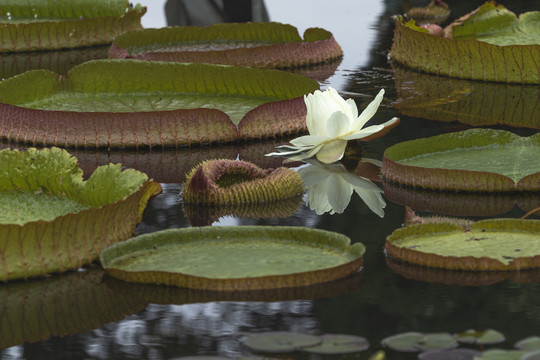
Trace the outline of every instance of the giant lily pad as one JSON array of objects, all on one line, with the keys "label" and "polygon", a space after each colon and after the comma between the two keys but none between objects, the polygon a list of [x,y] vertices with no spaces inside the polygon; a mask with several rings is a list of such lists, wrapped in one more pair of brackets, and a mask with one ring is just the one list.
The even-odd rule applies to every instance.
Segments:
[{"label": "giant lily pad", "polygon": [[128,31],[136,30],[141,28],[140,19],[147,9],[138,4],[133,8],[127,0],[54,0],[42,1],[38,0],[16,1],[4,1],[0,10],[0,37],[2,41],[0,45],[0,52],[15,52],[82,47],[110,43],[114,37]]},{"label": "giant lily pad", "polygon": [[148,303],[140,297],[122,293],[108,286],[102,280],[105,272],[97,266],[83,271],[66,273],[58,276],[26,282],[14,282],[0,286],[0,305],[2,309],[0,320],[0,350],[27,342],[33,342],[43,340],[53,336],[65,336],[95,329],[105,324],[121,320],[127,316],[143,310]]},{"label": "giant lily pad", "polygon": [[302,95],[318,89],[318,83],[311,79],[277,70],[264,70],[220,65],[149,62],[134,60],[97,60],[87,62],[71,69],[65,77],[46,70],[33,70],[0,82],[0,137],[25,143],[82,147],[126,148],[144,146],[186,146],[196,143],[230,142],[245,138],[257,139],[306,131],[305,118],[306,110]]},{"label": "giant lily pad", "polygon": [[162,191],[159,184],[149,180],[146,175],[134,170],[121,171],[121,165],[109,165],[98,167],[87,181],[83,181],[82,171],[77,165],[77,160],[62,149],[53,148],[43,150],[29,149],[23,152],[8,149],[0,151],[0,263],[0,281],[24,278],[77,268],[96,260],[102,248],[115,242],[124,240],[131,236],[137,223],[142,219],[142,213],[150,197]]},{"label": "giant lily pad", "polygon": [[282,167],[275,169],[263,169],[249,162],[222,159],[220,160],[208,160],[193,169],[187,176],[183,191],[183,197],[184,201],[191,204],[222,205],[256,204],[292,198],[302,194],[305,190],[299,174],[293,170]]},{"label": "giant lily pad", "polygon": [[540,133],[527,137],[521,137],[508,131],[485,129],[472,129],[469,130],[409,141],[401,142],[385,150],[381,173],[386,180],[404,185],[428,189],[474,192],[481,191],[499,192],[522,191],[540,191],[540,172],[537,164],[540,157]]},{"label": "giant lily pad", "polygon": [[389,256],[411,263],[431,267],[459,270],[488,271],[500,271],[536,268],[540,267],[540,220],[497,219],[479,221],[464,227],[450,223],[432,223],[408,226],[395,231],[386,239],[385,248]]},{"label": "giant lily pad", "polygon": [[136,59],[181,62],[198,62],[267,68],[287,68],[322,63],[342,56],[342,50],[330,32],[320,28],[310,28],[305,31],[303,40],[299,35],[297,30],[294,26],[273,22],[268,23],[241,23],[217,24],[206,27],[184,26],[147,29],[127,33],[117,37],[111,47],[110,52],[111,58],[132,58]]},{"label": "giant lily pad", "polygon": [[540,87],[522,84],[512,84],[489,82],[483,82],[437,76],[407,70],[393,63],[397,100],[394,105],[402,114],[432,120],[449,122],[454,121],[473,126],[500,125],[540,129]]},{"label": "giant lily pad", "polygon": [[210,227],[171,229],[143,235],[109,247],[101,253],[101,265],[113,276],[127,281],[162,284],[201,289],[229,291],[270,289],[302,286],[334,280],[358,271],[362,263],[362,258],[365,248],[361,243],[350,244],[350,238],[337,233],[301,227],[284,227],[242,226],[240,227]]},{"label": "giant lily pad", "polygon": [[540,65],[537,60],[540,56],[540,34],[539,30],[540,12],[536,11],[522,14],[519,18],[501,5],[497,5],[493,2],[488,2],[475,11],[446,29],[447,38],[429,34],[427,30],[417,26],[413,20],[405,22],[402,17],[396,17],[394,38],[390,56],[398,62],[419,71],[445,76],[479,80],[516,83],[540,83]]}]

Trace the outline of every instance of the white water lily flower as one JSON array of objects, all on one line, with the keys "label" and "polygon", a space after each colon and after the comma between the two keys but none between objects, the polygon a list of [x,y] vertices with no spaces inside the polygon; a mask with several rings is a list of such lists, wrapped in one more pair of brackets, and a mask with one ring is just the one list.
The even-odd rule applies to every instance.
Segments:
[{"label": "white water lily flower", "polygon": [[383,124],[363,128],[376,112],[383,98],[384,90],[380,91],[376,97],[359,116],[357,107],[353,99],[344,100],[335,89],[330,87],[325,91],[316,91],[312,94],[305,95],[304,100],[307,107],[306,125],[310,135],[302,136],[290,141],[291,145],[283,145],[278,147],[279,152],[267,154],[267,156],[285,156],[293,160],[304,160],[315,155],[320,162],[331,163],[340,160],[343,156],[348,140],[365,139],[387,128],[393,127],[399,122],[399,118],[394,118]]},{"label": "white water lily flower", "polygon": [[319,215],[328,212],[331,214],[338,213],[342,213],[347,208],[354,190],[370,209],[379,216],[383,218],[386,204],[382,196],[383,190],[370,180],[354,174],[347,171],[344,166],[338,163],[330,164],[325,164],[313,159],[308,161],[311,165],[299,169],[298,171],[308,191],[306,204]]}]

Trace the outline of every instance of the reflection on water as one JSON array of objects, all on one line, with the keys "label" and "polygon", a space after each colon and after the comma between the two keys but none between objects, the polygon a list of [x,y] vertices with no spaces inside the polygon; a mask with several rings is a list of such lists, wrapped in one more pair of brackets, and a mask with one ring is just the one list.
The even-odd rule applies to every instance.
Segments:
[{"label": "reflection on water", "polygon": [[[382,338],[404,331],[439,331],[460,332],[470,328],[494,328],[504,333],[509,339],[499,347],[510,348],[514,342],[530,335],[537,335],[540,327],[540,286],[536,273],[513,273],[510,279],[481,279],[483,286],[469,286],[479,279],[459,273],[459,280],[443,280],[418,274],[418,268],[404,270],[388,263],[382,248],[385,238],[403,223],[404,203],[428,212],[461,216],[521,217],[526,209],[539,203],[536,197],[514,198],[493,196],[473,197],[462,194],[420,194],[393,190],[384,184],[386,203],[384,219],[372,212],[359,196],[351,196],[342,214],[317,214],[302,203],[293,215],[285,218],[220,217],[213,225],[286,225],[305,226],[340,232],[366,245],[361,285],[356,280],[347,285],[349,292],[325,283],[327,293],[315,291],[307,296],[275,298],[265,293],[266,300],[221,298],[214,295],[168,293],[138,288],[128,290],[117,283],[110,286],[128,299],[152,303],[143,310],[126,317],[116,311],[100,310],[85,304],[100,304],[105,297],[89,294],[87,303],[73,299],[69,306],[50,311],[39,305],[31,307],[46,314],[41,323],[29,321],[28,312],[22,315],[28,326],[50,323],[67,315],[66,321],[79,322],[64,309],[73,309],[96,318],[107,315],[112,322],[104,325],[94,324],[92,331],[79,328],[80,334],[63,332],[63,337],[53,336],[47,340],[25,339],[0,352],[0,359],[167,359],[187,355],[217,355],[235,357],[248,354],[238,341],[242,334],[273,330],[296,331],[310,333],[342,333],[366,336],[375,350]],[[465,129],[470,126],[454,122],[437,122],[426,120],[421,105],[415,109],[419,113],[404,115],[390,103],[421,84],[427,89],[441,90],[447,85],[413,76],[404,83],[394,79],[394,73],[386,58],[392,38],[393,27],[389,16],[400,11],[401,0],[376,1],[376,6],[384,13],[370,14],[364,2],[349,2],[350,7],[342,8],[331,2],[325,3],[355,18],[354,24],[348,24],[339,17],[330,17],[318,1],[298,1],[294,3],[319,12],[318,25],[332,31],[335,23],[348,30],[335,37],[344,49],[344,58],[333,76],[324,81],[323,86],[330,85],[354,100],[363,109],[382,87],[389,102],[382,103],[373,123],[381,123],[394,116],[401,117],[401,124],[386,136],[364,145],[364,156],[381,160],[384,149],[398,142]],[[266,145],[253,142],[232,147],[216,147],[146,153],[124,152],[76,152],[86,172],[108,161],[120,162],[147,172],[163,183],[163,192],[149,203],[137,233],[145,233],[171,228],[192,226],[179,196],[185,173],[202,160],[219,157],[252,161],[263,167],[274,167],[276,159],[262,156],[276,148],[277,143]],[[484,1],[455,1],[451,2],[456,10],[451,17],[471,11]],[[75,297],[76,286],[50,291],[45,295],[69,301]],[[478,103],[509,101],[513,105],[511,92],[497,99],[488,94],[488,85],[476,83],[489,96],[473,100]],[[540,7],[539,0],[512,2],[506,6]],[[10,296],[10,304],[31,300],[24,292],[22,296]],[[534,129],[512,129],[504,127],[522,135],[530,134]],[[517,104],[526,111],[534,110],[529,103],[522,101]],[[0,303],[0,318],[7,319],[7,308]],[[538,86],[533,86],[522,93],[538,94]],[[430,91],[416,100],[426,103]],[[94,288],[102,289],[103,280],[96,280]],[[471,101],[469,97],[461,97],[464,105]],[[298,12],[296,18],[306,17]],[[429,270],[429,276],[438,274]],[[365,58],[356,57],[360,52]]]}]

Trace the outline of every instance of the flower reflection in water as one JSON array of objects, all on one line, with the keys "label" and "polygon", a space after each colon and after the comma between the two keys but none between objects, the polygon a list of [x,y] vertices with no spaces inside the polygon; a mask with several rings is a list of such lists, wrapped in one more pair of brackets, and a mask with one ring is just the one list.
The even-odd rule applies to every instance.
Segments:
[{"label": "flower reflection in water", "polygon": [[[383,218],[386,204],[382,196],[383,190],[378,187],[375,183],[368,179],[349,172],[342,164],[338,163],[325,164],[313,158],[305,161],[311,165],[300,168],[298,171],[308,191],[306,204],[319,215],[329,212],[330,214],[341,213],[346,209],[350,201],[353,191],[357,193],[370,209],[379,216]],[[379,165],[377,160],[363,159],[362,162],[368,162]]]}]

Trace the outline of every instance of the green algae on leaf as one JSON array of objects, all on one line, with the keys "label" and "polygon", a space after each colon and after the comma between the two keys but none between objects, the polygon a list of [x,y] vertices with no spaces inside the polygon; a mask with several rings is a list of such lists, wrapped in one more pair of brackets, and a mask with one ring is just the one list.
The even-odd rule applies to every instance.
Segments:
[{"label": "green algae on leaf", "polygon": [[[97,168],[87,180],[83,180],[82,171],[78,166],[76,158],[72,157],[65,151],[57,148],[38,150],[31,148],[23,152],[7,149],[0,151],[0,192],[4,195],[10,194],[2,198],[2,210],[13,212],[25,212],[21,215],[5,216],[0,225],[0,281],[19,279],[78,268],[95,260],[102,248],[115,242],[124,240],[131,236],[137,223],[141,221],[143,212],[150,197],[160,192],[162,188],[144,174],[134,170],[121,170],[121,165],[107,165]],[[54,203],[40,206],[43,201]],[[22,200],[27,204],[15,203]]]},{"label": "green algae on leaf", "polygon": [[[538,11],[523,14],[518,18],[512,13],[490,1],[470,14],[459,24],[453,24],[445,29],[446,37],[430,35],[427,30],[419,27],[412,20],[407,22],[401,17],[395,17],[395,31],[390,57],[399,63],[418,71],[440,75],[469,79],[513,83],[523,83],[536,84],[540,83],[540,64],[536,61],[540,56],[540,43],[538,33],[540,18]],[[520,35],[523,31],[527,35]]]},{"label": "green algae on leaf", "polygon": [[124,34],[115,38],[110,50],[110,58],[131,58],[145,60],[181,62],[195,62],[246,66],[262,68],[289,68],[323,63],[338,58],[342,56],[342,50],[330,32],[320,28],[310,28],[305,31],[303,40],[299,35],[297,29],[290,25],[273,22],[263,23],[255,22],[253,23],[229,23],[215,24],[207,27],[185,26],[168,27],[157,29],[145,29]]},{"label": "green algae on leaf", "polygon": [[215,206],[265,203],[293,198],[301,194],[305,191],[300,175],[293,170],[282,167],[275,169],[263,169],[249,162],[222,159],[220,160],[207,160],[190,171],[183,186],[183,198],[186,203],[193,204],[202,204]]},{"label": "green algae on leaf", "polygon": [[431,223],[408,226],[394,231],[387,239],[385,243],[385,248],[388,255],[406,262],[424,266],[456,270],[483,271],[501,271],[540,268],[540,220],[500,219],[479,221],[464,227],[451,223]]},{"label": "green algae on leaf", "polygon": [[306,110],[302,96],[317,89],[319,83],[308,78],[273,69],[265,70],[221,65],[151,62],[135,60],[95,60],[76,66],[63,76],[44,70],[33,70],[0,82],[0,110],[1,120],[0,137],[25,143],[74,147],[117,148],[187,146],[196,143],[232,142],[241,139],[258,139],[298,133],[306,130],[305,119]]},{"label": "green algae on leaf", "polygon": [[165,230],[140,236],[107,248],[101,254],[101,264],[112,276],[128,281],[172,285],[191,288],[224,291],[255,290],[303,286],[335,280],[355,272],[360,268],[365,247],[360,243],[350,244],[350,239],[343,235],[337,233],[300,227],[264,227],[241,226],[239,227],[208,227]]},{"label": "green algae on leaf", "polygon": [[498,192],[523,191],[540,191],[540,174],[537,164],[540,154],[540,133],[524,138],[507,131],[486,129],[472,129],[464,131],[446,134],[399,143],[385,150],[381,172],[385,180],[403,185],[427,189],[473,192],[481,191]]},{"label": "green algae on leaf", "polygon": [[134,7],[126,0],[55,0],[41,1],[37,0],[21,1],[13,1],[3,2],[0,12],[0,36],[3,40],[0,46],[0,53],[48,50],[83,47],[110,43],[114,37],[125,32],[141,29],[140,19],[147,9],[138,4]]}]

